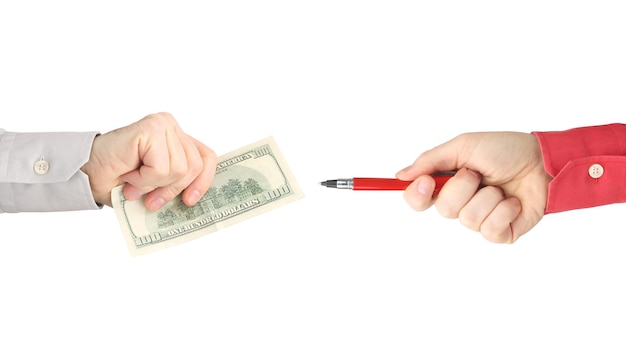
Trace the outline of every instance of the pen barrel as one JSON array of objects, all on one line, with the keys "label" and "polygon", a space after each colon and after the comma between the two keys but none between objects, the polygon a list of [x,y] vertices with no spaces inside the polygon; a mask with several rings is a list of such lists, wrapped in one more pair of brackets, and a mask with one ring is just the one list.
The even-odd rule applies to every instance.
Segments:
[{"label": "pen barrel", "polygon": [[353,178],[353,190],[405,190],[412,181],[407,181],[391,178]]},{"label": "pen barrel", "polygon": [[431,175],[435,181],[435,187],[433,193],[433,195],[437,195],[443,186],[454,174],[453,172],[442,172],[440,173],[436,173]]},{"label": "pen barrel", "polygon": [[[408,181],[391,178],[353,178],[352,190],[404,190],[414,181]],[[433,195],[437,195],[441,189],[445,184],[454,174],[453,172],[443,172],[441,173],[436,173],[431,175],[435,182],[435,186]]]}]

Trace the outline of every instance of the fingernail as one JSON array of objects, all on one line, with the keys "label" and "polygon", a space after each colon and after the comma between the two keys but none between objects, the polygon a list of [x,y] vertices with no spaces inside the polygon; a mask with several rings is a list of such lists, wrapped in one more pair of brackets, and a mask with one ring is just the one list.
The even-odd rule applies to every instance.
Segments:
[{"label": "fingernail", "polygon": [[197,190],[192,190],[188,196],[188,199],[189,205],[193,205],[200,199],[201,195],[199,191]]},{"label": "fingernail", "polygon": [[132,201],[139,199],[142,195],[142,194],[137,188],[131,187],[126,189],[125,194],[126,199]]},{"label": "fingernail", "polygon": [[423,195],[428,195],[428,194],[430,191],[430,187],[426,182],[422,181],[418,181],[417,186],[417,192]]},{"label": "fingernail", "polygon": [[149,209],[153,211],[156,210],[157,210],[162,207],[165,203],[165,201],[163,198],[159,197],[156,198],[150,202]]}]

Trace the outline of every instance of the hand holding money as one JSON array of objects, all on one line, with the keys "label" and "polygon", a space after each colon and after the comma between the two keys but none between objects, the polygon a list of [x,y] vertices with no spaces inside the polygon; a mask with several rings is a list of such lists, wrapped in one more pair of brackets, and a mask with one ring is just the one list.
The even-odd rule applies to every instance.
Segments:
[{"label": "hand holding money", "polygon": [[156,211],[150,211],[142,200],[131,200],[126,198],[123,186],[119,186],[112,191],[112,203],[132,255],[137,255],[168,247],[191,240],[304,197],[286,162],[272,136],[219,157],[214,175],[210,188],[194,206],[187,206],[180,195],[175,198]]},{"label": "hand holding money", "polygon": [[124,193],[125,199],[134,200],[146,195],[143,200],[146,207],[151,210],[157,210],[182,192],[182,201],[188,205],[194,205],[207,190],[213,179],[217,158],[214,152],[205,145],[183,132],[174,118],[168,112],[149,115],[130,125],[96,137],[93,144],[89,161],[80,169],[89,176],[91,189],[96,202],[111,206],[111,189],[125,183]]}]

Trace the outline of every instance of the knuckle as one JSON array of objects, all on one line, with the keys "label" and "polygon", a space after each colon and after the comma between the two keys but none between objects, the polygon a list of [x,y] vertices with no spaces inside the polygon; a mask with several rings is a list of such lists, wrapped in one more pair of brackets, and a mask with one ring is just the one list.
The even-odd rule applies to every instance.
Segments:
[{"label": "knuckle", "polygon": [[500,187],[494,186],[487,186],[482,190],[485,192],[489,192],[489,194],[491,198],[501,200],[505,199],[505,196],[503,191]]},{"label": "knuckle", "polygon": [[162,112],[158,113],[158,115],[163,116],[165,118],[169,119],[173,119],[173,115],[171,113],[167,112]]},{"label": "knuckle", "polygon": [[196,178],[202,171],[204,166],[200,163],[191,163],[188,167],[188,168],[185,173],[185,176],[192,178]]},{"label": "knuckle", "polygon": [[414,194],[408,191],[405,191],[403,195],[403,196],[405,200],[413,210],[418,211],[423,211],[430,207],[431,203],[429,202],[424,201],[422,198],[414,196]]},{"label": "knuckle", "polygon": [[168,177],[173,180],[177,180],[182,178],[186,176],[190,169],[190,163],[186,159],[182,158],[171,158],[170,163],[169,169],[169,173]]},{"label": "knuckle", "polygon": [[492,220],[488,219],[487,219],[481,224],[480,229],[480,231],[482,235],[486,238],[490,240],[494,240],[498,238],[499,234]]},{"label": "knuckle", "polygon": [[170,121],[174,119],[172,114],[171,114],[168,112],[160,112],[149,115],[155,119],[163,121]]},{"label": "knuckle", "polygon": [[413,199],[408,193],[409,192],[404,192],[404,194],[403,196],[405,201],[411,208],[412,209],[416,211],[420,211],[421,210],[420,208]]},{"label": "knuckle", "polygon": [[476,213],[471,211],[464,208],[459,212],[459,220],[463,226],[475,231],[479,231],[480,229],[481,219],[479,219]]},{"label": "knuckle", "polygon": [[215,151],[209,148],[207,148],[206,152],[206,156],[208,159],[217,161],[217,155]]},{"label": "knuckle", "polygon": [[184,188],[177,184],[171,184],[166,187],[165,190],[168,198],[172,199],[178,195],[182,192]]},{"label": "knuckle", "polygon": [[508,232],[503,230],[501,226],[499,226],[492,221],[488,219],[480,226],[480,232],[483,237],[489,241],[495,243],[511,243],[512,239]]},{"label": "knuckle", "polygon": [[150,128],[157,129],[165,129],[170,127],[175,121],[174,117],[170,113],[164,112],[161,112],[152,114],[146,116],[142,121],[148,124]]},{"label": "knuckle", "polygon": [[441,216],[442,216],[449,219],[454,219],[458,217],[458,209],[451,204],[450,204],[446,202],[435,202],[436,207]]},{"label": "knuckle", "polygon": [[174,180],[178,180],[187,176],[189,171],[189,168],[185,165],[172,165],[169,172],[169,178]]}]

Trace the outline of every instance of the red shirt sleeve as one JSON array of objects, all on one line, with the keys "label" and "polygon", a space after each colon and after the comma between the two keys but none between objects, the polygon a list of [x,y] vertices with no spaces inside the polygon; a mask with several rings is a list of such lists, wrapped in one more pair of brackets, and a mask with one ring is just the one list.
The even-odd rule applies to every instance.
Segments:
[{"label": "red shirt sleeve", "polygon": [[610,124],[606,125],[584,127],[555,132],[533,132],[541,147],[545,169],[553,178],[549,186],[548,195],[545,214],[610,204],[626,202],[626,124]]}]

